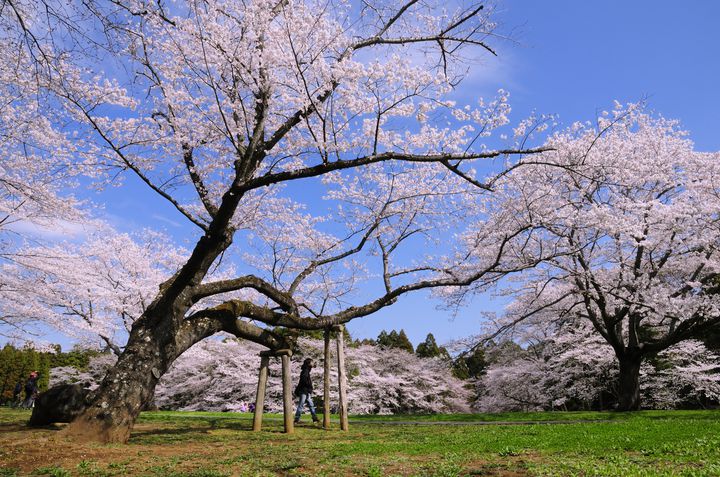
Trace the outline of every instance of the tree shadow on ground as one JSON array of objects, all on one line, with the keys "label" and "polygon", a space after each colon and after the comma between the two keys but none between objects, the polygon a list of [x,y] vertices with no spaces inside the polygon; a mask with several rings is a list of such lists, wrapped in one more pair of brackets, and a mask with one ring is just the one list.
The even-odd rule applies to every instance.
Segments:
[{"label": "tree shadow on ground", "polygon": [[67,424],[52,424],[41,426],[31,426],[26,423],[21,423],[19,424],[0,424],[0,433],[11,432],[19,432],[31,430],[41,430],[58,431],[63,429]]},{"label": "tree shadow on ground", "polygon": [[208,427],[179,427],[175,428],[158,428],[143,430],[133,430],[128,443],[142,444],[147,439],[155,440],[159,438],[166,438],[168,443],[175,441],[187,439],[188,440],[199,434],[207,434],[214,429]]}]

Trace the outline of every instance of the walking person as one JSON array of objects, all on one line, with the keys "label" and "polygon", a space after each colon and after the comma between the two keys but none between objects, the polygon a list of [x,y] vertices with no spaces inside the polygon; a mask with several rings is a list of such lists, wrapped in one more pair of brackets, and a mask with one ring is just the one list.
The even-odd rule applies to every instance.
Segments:
[{"label": "walking person", "polygon": [[25,400],[22,404],[22,407],[27,408],[32,408],[35,400],[38,394],[38,383],[39,376],[37,371],[33,371],[26,382],[24,387],[25,393]]},{"label": "walking person", "polygon": [[21,402],[21,398],[20,396],[22,392],[23,388],[22,382],[17,382],[14,388],[13,393],[12,407],[16,408],[16,407],[20,406]]},{"label": "walking person", "polygon": [[314,424],[315,423],[319,422],[312,398],[312,394],[313,388],[310,376],[310,372],[315,363],[309,358],[305,359],[301,368],[300,378],[297,386],[295,390],[295,394],[299,400],[294,420],[295,424],[299,423],[300,417],[303,412],[303,408],[306,402],[307,403],[311,413]]}]

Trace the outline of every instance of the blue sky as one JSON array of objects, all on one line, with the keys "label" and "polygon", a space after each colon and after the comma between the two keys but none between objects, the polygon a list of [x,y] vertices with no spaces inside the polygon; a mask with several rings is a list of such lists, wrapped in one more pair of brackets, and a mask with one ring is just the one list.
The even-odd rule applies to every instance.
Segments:
[{"label": "blue sky", "polygon": [[[663,116],[680,120],[683,128],[689,130],[698,150],[720,150],[720,2],[692,0],[681,2],[638,0],[585,1],[577,0],[515,0],[498,4],[501,31],[509,34],[513,41],[500,42],[497,58],[484,58],[464,84],[465,94],[490,97],[499,87],[510,91],[515,121],[534,111],[558,115],[561,122],[567,125],[578,120],[592,120],[598,111],[612,108],[614,99],[624,103],[646,99],[650,108]],[[440,343],[478,333],[482,310],[496,311],[502,309],[502,301],[489,296],[479,297],[455,316],[449,312],[435,309],[438,304],[429,300],[425,294],[403,297],[396,305],[373,316],[349,324],[350,332],[360,337],[375,337],[382,328],[404,328],[415,345],[431,331]]]},{"label": "blue sky", "polygon": [[[562,124],[593,119],[598,111],[611,108],[615,99],[625,103],[646,99],[651,109],[667,117],[679,119],[684,128],[688,129],[699,150],[720,150],[720,27],[720,1],[624,1],[516,0],[499,3],[498,8],[499,31],[508,35],[512,40],[489,40],[498,51],[498,57],[486,56],[471,70],[460,94],[465,101],[474,102],[476,97],[492,97],[499,87],[510,91],[514,122],[524,118],[532,111],[557,115]],[[397,304],[372,316],[357,320],[348,326],[354,337],[376,337],[380,330],[404,328],[415,345],[431,331],[441,343],[479,332],[482,311],[500,311],[504,302],[489,296],[479,297],[456,314],[438,308],[439,303],[422,293],[401,298]],[[126,177],[128,188],[109,189],[100,195],[110,219],[121,230],[126,231],[157,223],[174,236],[197,237],[197,231],[169,205],[162,203],[135,179]],[[302,187],[312,187],[312,181]]]},{"label": "blue sky", "polygon": [[717,85],[720,78],[720,2],[692,0],[683,2],[657,1],[560,1],[540,2],[528,0],[517,0],[505,4],[501,17],[506,29],[515,31],[516,45],[504,44],[498,61],[508,89],[513,93],[512,99],[516,109],[558,113],[565,122],[591,117],[597,109],[609,108],[614,99],[624,102],[647,98],[651,108],[667,117],[678,118],[690,132],[700,150],[720,148],[720,90]]}]

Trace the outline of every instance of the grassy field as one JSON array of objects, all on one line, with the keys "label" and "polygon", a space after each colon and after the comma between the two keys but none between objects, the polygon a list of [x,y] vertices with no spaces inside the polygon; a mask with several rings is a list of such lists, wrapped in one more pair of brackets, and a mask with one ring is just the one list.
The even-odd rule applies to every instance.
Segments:
[{"label": "grassy field", "polygon": [[2,408],[0,412],[0,476],[28,475],[73,476],[157,476],[190,477],[245,476],[470,476],[479,475],[512,476],[524,475],[635,476],[657,475],[720,476],[720,411],[653,411],[634,413],[520,413],[487,415],[352,417],[350,432],[325,431],[310,424],[307,414],[294,435],[282,434],[281,419],[267,419],[262,433],[251,433],[251,416],[247,414],[163,412],[143,413],[127,445],[82,445],[65,442],[58,433],[61,426],[32,430],[25,427],[29,412]]}]

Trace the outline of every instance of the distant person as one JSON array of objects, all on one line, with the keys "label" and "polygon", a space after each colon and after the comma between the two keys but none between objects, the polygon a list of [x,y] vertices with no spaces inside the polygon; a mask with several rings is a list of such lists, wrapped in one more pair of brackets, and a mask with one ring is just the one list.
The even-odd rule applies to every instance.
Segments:
[{"label": "distant person", "polygon": [[21,403],[21,395],[23,388],[22,382],[17,382],[14,388],[13,393],[12,407],[18,407]]},{"label": "distant person", "polygon": [[25,399],[21,407],[28,408],[32,408],[37,397],[39,391],[37,381],[38,383],[39,376],[37,371],[33,371],[30,375],[24,386],[25,394]]},{"label": "distant person", "polygon": [[299,423],[300,417],[303,412],[304,404],[307,402],[309,408],[312,416],[313,422],[319,422],[312,398],[312,394],[313,388],[310,376],[310,372],[313,366],[313,361],[309,358],[304,360],[301,370],[300,378],[297,386],[295,390],[295,394],[299,400],[294,420],[295,424]]}]

